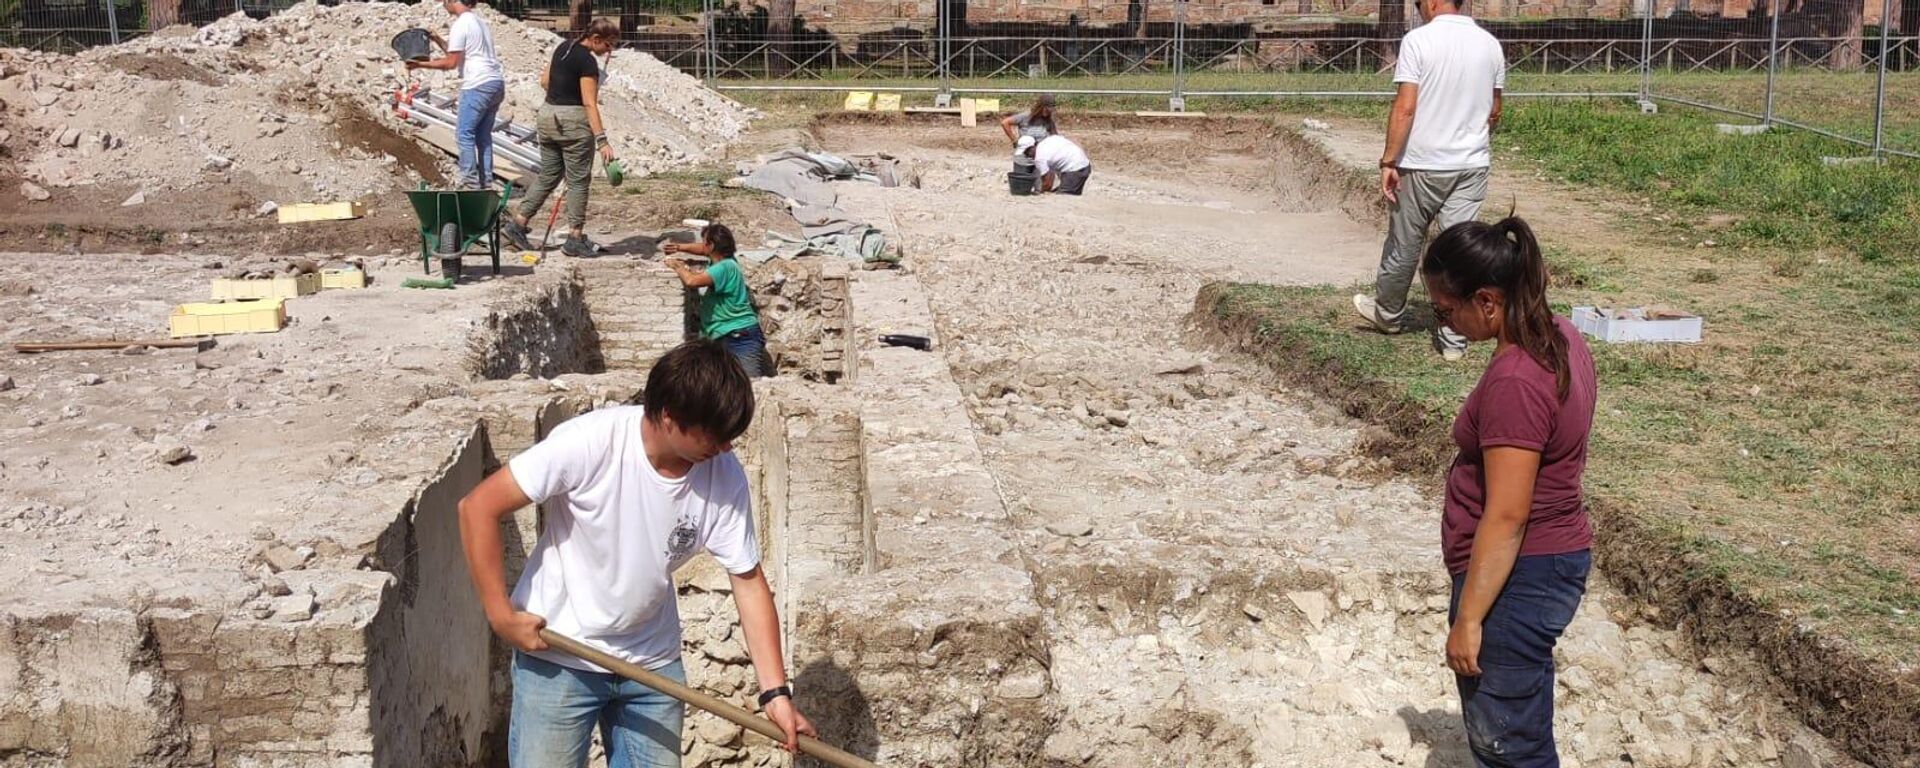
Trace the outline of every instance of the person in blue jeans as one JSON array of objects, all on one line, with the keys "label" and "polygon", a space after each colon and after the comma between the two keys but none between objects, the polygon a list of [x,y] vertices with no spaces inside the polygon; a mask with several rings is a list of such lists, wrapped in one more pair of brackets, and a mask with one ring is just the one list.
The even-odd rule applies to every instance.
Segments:
[{"label": "person in blue jeans", "polygon": [[1469,745],[1477,766],[1543,768],[1560,765],[1553,732],[1554,647],[1579,608],[1591,567],[1592,530],[1581,487],[1598,392],[1591,351],[1569,321],[1552,314],[1546,295],[1547,273],[1536,238],[1523,219],[1510,218],[1494,224],[1471,221],[1448,227],[1427,250],[1421,269],[1438,320],[1471,341],[1495,341],[1491,362],[1464,403],[1451,431],[1458,453],[1447,474],[1442,532],[1443,554],[1453,583],[1445,659],[1456,675]]},{"label": "person in blue jeans", "polygon": [[457,109],[456,141],[458,146],[458,186],[465,189],[484,189],[491,186],[493,175],[493,131],[496,118],[505,98],[504,68],[497,55],[489,26],[468,4],[459,0],[445,0],[441,6],[454,17],[447,39],[429,31],[430,39],[447,55],[430,60],[405,62],[408,69],[457,71],[462,79]]},{"label": "person in blue jeans", "polygon": [[721,341],[751,377],[773,376],[775,369],[766,348],[765,336],[750,295],[745,277],[735,256],[736,246],[733,232],[724,225],[712,224],[703,229],[700,243],[665,243],[661,249],[668,254],[688,254],[708,257],[712,261],[704,271],[696,271],[679,259],[668,259],[665,263],[674,270],[686,288],[702,291],[698,308],[704,337]]},{"label": "person in blue jeans", "polygon": [[[818,736],[813,726],[796,708],[786,674],[776,602],[763,569],[746,474],[731,445],[750,426],[755,405],[752,382],[719,343],[700,339],[672,350],[651,367],[643,392],[644,405],[600,409],[571,419],[483,481],[458,504],[461,541],[478,601],[495,633],[514,650],[508,749],[511,768],[579,768],[585,765],[593,733],[599,731],[610,768],[676,768],[680,765],[684,706],[666,695],[548,646],[540,633],[543,627],[677,681],[686,682],[673,574],[705,551],[728,573],[742,634],[759,684],[758,706],[785,735],[784,748],[794,751],[799,735]],[[546,512],[538,539],[512,592],[507,589],[500,521],[534,502]]]}]

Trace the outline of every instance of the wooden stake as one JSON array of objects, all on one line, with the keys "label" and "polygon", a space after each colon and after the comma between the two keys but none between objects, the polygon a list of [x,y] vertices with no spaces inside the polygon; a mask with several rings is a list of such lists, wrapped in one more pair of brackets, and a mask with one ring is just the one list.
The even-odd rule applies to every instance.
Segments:
[{"label": "wooden stake", "polygon": [[[785,743],[785,733],[771,721],[658,674],[599,651],[544,627],[540,632],[541,638],[553,648],[580,658],[681,701],[712,713],[779,743]],[[839,768],[878,768],[873,763],[814,738],[802,735],[798,737],[799,751]]]},{"label": "wooden stake", "polygon": [[103,350],[117,350],[130,347],[181,348],[193,347],[199,348],[212,346],[212,340],[207,338],[182,338],[184,339],[114,340],[87,340],[32,342],[17,342],[12,345],[17,353],[30,354],[57,351]]}]

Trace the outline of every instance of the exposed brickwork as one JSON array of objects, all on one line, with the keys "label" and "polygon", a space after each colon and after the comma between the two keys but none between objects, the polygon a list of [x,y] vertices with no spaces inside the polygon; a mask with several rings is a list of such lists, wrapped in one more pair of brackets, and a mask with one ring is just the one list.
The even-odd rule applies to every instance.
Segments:
[{"label": "exposed brickwork", "polygon": [[638,261],[602,260],[582,263],[578,267],[586,285],[586,300],[599,335],[601,358],[605,370],[647,368],[662,355],[697,331],[697,323],[685,290],[671,270],[656,262]]}]

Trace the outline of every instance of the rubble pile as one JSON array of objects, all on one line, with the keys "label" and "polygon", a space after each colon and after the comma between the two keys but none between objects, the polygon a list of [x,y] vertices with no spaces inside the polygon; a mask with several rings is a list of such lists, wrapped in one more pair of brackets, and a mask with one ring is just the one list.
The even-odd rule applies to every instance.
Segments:
[{"label": "rubble pile", "polygon": [[[436,5],[376,2],[322,6],[310,1],[260,21],[236,14],[199,29],[176,27],[126,43],[69,55],[0,48],[0,102],[4,102],[7,129],[0,139],[22,180],[20,194],[37,197],[45,190],[96,184],[123,187],[139,195],[236,183],[253,184],[293,199],[359,197],[445,174],[452,160],[420,146],[390,108],[393,94],[414,82],[446,94],[459,88],[455,72],[408,71],[387,44],[392,35],[413,26],[445,31],[450,17]],[[602,88],[607,131],[630,173],[645,174],[704,160],[744,132],[755,113],[644,53],[622,49],[611,56]],[[482,8],[507,72],[509,91],[500,115],[530,125],[543,98],[539,78],[561,36]]]}]

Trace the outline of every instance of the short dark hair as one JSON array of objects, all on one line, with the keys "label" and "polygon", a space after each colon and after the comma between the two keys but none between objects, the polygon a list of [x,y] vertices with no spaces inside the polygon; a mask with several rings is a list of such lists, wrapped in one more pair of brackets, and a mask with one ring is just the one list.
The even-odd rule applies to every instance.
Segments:
[{"label": "short dark hair", "polygon": [[702,237],[704,241],[711,245],[716,255],[731,257],[735,255],[737,251],[736,241],[732,232],[727,226],[719,224],[710,224],[702,230]]},{"label": "short dark hair", "polygon": [[751,381],[744,369],[719,341],[703,339],[685,343],[668,352],[650,370],[642,397],[646,419],[657,421],[664,413],[683,429],[698,428],[708,436],[721,442],[731,441],[745,432],[752,421],[755,404]]}]

